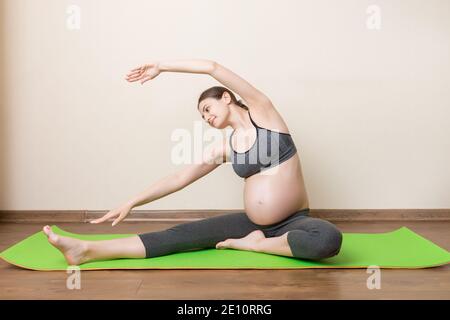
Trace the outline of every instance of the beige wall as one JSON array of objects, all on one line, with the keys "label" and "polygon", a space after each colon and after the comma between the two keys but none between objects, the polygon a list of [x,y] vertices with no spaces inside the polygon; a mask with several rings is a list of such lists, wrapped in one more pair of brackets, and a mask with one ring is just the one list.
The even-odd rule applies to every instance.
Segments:
[{"label": "beige wall", "polygon": [[[215,60],[239,74],[268,95],[285,119],[298,147],[312,208],[448,208],[450,204],[450,63],[450,2],[446,0],[344,1],[217,1],[0,0],[1,30],[0,85],[0,177],[0,210],[110,209],[142,191],[156,180],[181,168],[171,161],[172,133],[180,127],[191,131],[200,119],[196,109],[196,99],[203,90],[219,83],[206,75],[175,73],[165,73],[143,86],[126,82],[123,78],[129,69],[153,59],[205,58]],[[227,164],[179,192],[138,209],[235,209],[243,207],[242,192],[243,182]],[[381,29],[372,31],[366,26],[367,6],[376,4],[381,10]],[[81,30],[67,29],[67,7],[72,4],[81,7]]]}]

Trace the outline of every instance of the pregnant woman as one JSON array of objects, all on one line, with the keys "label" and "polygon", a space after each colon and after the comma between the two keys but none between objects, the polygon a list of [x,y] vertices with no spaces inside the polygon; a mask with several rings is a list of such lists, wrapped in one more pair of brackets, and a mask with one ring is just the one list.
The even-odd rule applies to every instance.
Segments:
[{"label": "pregnant woman", "polygon": [[[202,162],[188,165],[181,170],[156,182],[139,195],[90,223],[100,223],[114,217],[113,226],[124,219],[134,207],[153,201],[180,190],[209,173],[225,162],[231,162],[234,172],[244,179],[244,212],[220,215],[196,221],[179,224],[165,230],[140,234],[128,238],[97,241],[80,240],[54,234],[49,226],[42,228],[50,243],[61,251],[70,265],[78,265],[89,261],[122,258],[150,258],[178,252],[208,248],[245,250],[305,259],[317,260],[332,257],[339,253],[342,242],[342,234],[334,224],[322,219],[310,217],[308,196],[305,187],[298,151],[286,124],[268,97],[232,71],[214,61],[195,59],[189,60],[155,61],[132,70],[126,77],[127,81],[144,83],[156,77],[162,72],[180,72],[208,74],[225,86],[211,87],[200,95],[197,106],[199,114],[212,128],[223,129],[230,126],[234,129],[229,139],[225,138],[217,143],[205,153]],[[233,92],[237,93],[246,103],[237,100]]]}]

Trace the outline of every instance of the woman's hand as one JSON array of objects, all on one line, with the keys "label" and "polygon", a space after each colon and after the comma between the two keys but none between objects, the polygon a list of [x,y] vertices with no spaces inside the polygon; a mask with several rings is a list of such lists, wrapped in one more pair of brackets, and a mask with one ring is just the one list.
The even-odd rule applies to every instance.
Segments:
[{"label": "woman's hand", "polygon": [[130,71],[130,73],[126,75],[126,80],[130,82],[140,81],[141,83],[142,84],[149,80],[153,79],[161,73],[158,62],[151,62],[153,63],[146,64],[140,67],[134,69]]},{"label": "woman's hand", "polygon": [[89,222],[93,224],[101,223],[105,221],[110,218],[117,217],[114,221],[113,220],[112,226],[114,226],[124,219],[129,213],[133,207],[133,206],[129,204],[126,204],[122,206],[115,209],[111,210],[106,214],[102,217],[91,221]]}]

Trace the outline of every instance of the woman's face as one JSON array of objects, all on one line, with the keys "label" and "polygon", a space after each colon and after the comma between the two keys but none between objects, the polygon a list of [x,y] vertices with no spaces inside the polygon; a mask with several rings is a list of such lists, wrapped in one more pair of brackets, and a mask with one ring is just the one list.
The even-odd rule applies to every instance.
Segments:
[{"label": "woman's face", "polygon": [[208,123],[212,127],[222,129],[228,126],[227,118],[229,113],[228,100],[226,97],[222,97],[222,99],[218,100],[214,98],[207,98],[201,101],[199,105],[198,109],[203,120]]}]

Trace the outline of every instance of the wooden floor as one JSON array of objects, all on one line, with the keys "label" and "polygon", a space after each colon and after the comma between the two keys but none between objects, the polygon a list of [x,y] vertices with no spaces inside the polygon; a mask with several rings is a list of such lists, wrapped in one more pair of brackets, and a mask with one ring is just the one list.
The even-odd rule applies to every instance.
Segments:
[{"label": "wooden floor", "polygon": [[[381,289],[367,289],[366,282],[369,275],[366,269],[307,269],[285,270],[112,270],[81,271],[81,290],[70,290],[66,288],[67,273],[63,271],[42,272],[22,269],[0,260],[0,299],[185,299],[262,299],[430,299],[450,299],[450,265],[421,269],[381,269]],[[388,232],[406,226],[444,248],[450,251],[450,221],[382,221],[378,222],[333,222],[344,232]],[[60,227],[73,233],[138,233],[161,230],[170,227],[172,223],[140,222],[123,222],[112,229],[110,224],[94,225],[83,223],[56,223]],[[44,223],[0,223],[0,251],[1,251],[30,235],[40,230]]]}]

